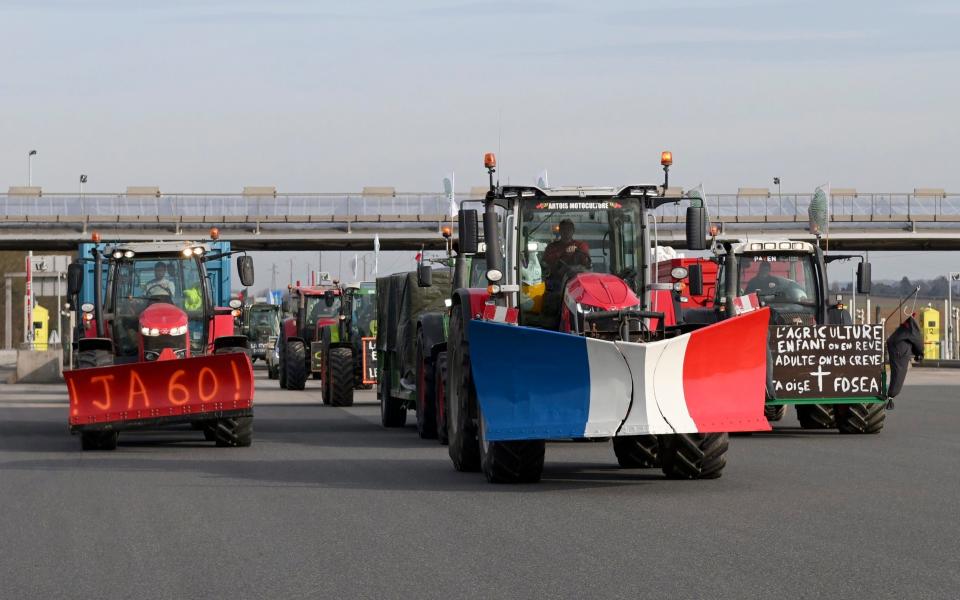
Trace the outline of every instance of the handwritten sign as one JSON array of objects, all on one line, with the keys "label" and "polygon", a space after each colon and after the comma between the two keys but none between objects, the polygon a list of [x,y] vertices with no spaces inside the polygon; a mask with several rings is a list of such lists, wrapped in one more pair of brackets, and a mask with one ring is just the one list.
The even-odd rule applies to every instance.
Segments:
[{"label": "handwritten sign", "polygon": [[65,371],[70,403],[69,425],[81,425],[157,419],[252,408],[254,389],[253,372],[249,358],[243,352],[183,359],[147,362]]},{"label": "handwritten sign", "polygon": [[377,362],[376,337],[364,337],[360,339],[362,343],[363,381],[364,384],[373,384],[377,383]]},{"label": "handwritten sign", "polygon": [[770,344],[773,363],[773,377],[777,397],[781,399],[812,398],[882,397],[884,393],[882,377],[884,356],[883,325],[821,325],[817,326],[779,326],[771,329]]}]

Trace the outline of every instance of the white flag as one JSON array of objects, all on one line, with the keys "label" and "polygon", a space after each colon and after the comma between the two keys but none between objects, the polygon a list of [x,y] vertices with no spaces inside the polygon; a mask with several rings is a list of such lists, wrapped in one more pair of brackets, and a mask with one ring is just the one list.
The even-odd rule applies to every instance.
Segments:
[{"label": "white flag", "polygon": [[447,197],[449,205],[448,211],[451,218],[456,217],[458,212],[455,196],[455,173],[451,173],[448,177],[443,179],[444,192]]},{"label": "white flag", "polygon": [[380,249],[380,243],[378,234],[375,234],[374,245],[374,275],[378,274],[379,257]]},{"label": "white flag", "polygon": [[542,188],[540,189],[545,189],[549,188],[549,184],[548,173],[545,168],[538,176],[537,181],[537,187]]},{"label": "white flag", "polygon": [[352,265],[353,279],[358,280],[359,257],[356,253],[352,260]]}]

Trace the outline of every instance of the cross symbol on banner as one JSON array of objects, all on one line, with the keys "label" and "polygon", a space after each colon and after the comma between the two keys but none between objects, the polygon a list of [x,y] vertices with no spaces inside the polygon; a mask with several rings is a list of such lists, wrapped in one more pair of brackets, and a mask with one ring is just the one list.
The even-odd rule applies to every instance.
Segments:
[{"label": "cross symbol on banner", "polygon": [[819,366],[817,371],[809,373],[818,378],[818,387],[819,391],[823,392],[822,382],[823,376],[832,374],[828,372],[823,371],[822,366],[823,365]]}]

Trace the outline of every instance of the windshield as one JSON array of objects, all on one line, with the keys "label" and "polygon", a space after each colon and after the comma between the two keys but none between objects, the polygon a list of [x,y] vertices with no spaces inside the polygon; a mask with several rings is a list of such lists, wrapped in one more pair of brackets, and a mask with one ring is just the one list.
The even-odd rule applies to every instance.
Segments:
[{"label": "windshield", "polygon": [[276,335],[279,331],[279,317],[277,311],[269,308],[253,308],[250,312],[250,316],[249,327],[251,336],[259,335],[260,330],[268,332],[264,335]]},{"label": "windshield", "polygon": [[768,303],[815,305],[817,298],[816,286],[811,256],[806,254],[758,255],[743,254],[738,262],[739,294],[757,293],[760,298]]},{"label": "windshield", "polygon": [[376,295],[372,291],[364,290],[359,290],[354,293],[353,306],[352,323],[362,337],[368,337],[376,334]]},{"label": "windshield", "polygon": [[530,262],[539,263],[542,277],[547,279],[572,268],[628,276],[634,271],[639,261],[637,254],[640,213],[637,199],[622,199],[594,202],[571,198],[557,201],[538,199],[524,200],[523,208],[520,249],[526,249],[521,269],[532,273],[525,279],[532,279],[536,269],[531,268]]},{"label": "windshield", "polygon": [[333,304],[328,307],[324,295],[305,296],[305,309],[307,317],[307,322],[313,325],[318,320],[322,318],[334,318],[338,313],[340,308],[341,300],[339,295],[334,296]]},{"label": "windshield", "polygon": [[197,258],[167,255],[162,257],[140,258],[116,262],[111,276],[112,304],[106,310],[114,315],[116,341],[120,356],[136,355],[138,351],[139,316],[148,305],[161,302],[175,305],[187,314],[192,354],[201,354],[204,348],[205,316],[204,287],[201,282],[201,266]]}]

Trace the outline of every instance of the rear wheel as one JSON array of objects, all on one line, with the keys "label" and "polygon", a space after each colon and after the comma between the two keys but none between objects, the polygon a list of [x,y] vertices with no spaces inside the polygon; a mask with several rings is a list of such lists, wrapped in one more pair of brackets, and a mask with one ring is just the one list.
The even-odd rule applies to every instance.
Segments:
[{"label": "rear wheel", "polygon": [[250,416],[219,419],[214,422],[208,430],[213,438],[217,446],[224,447],[248,447],[252,445],[253,429],[253,417]]},{"label": "rear wheel", "polygon": [[387,357],[387,353],[383,353],[382,367],[378,370],[378,392],[380,401],[381,417],[382,426],[387,428],[402,427],[406,424],[406,407],[403,402],[390,396],[390,383],[391,377],[389,361]]},{"label": "rear wheel", "polygon": [[876,434],[884,427],[886,408],[884,403],[880,403],[858,404],[840,404],[835,406],[835,416],[837,427],[840,433],[851,434]]},{"label": "rear wheel", "polygon": [[432,439],[437,437],[437,427],[435,397],[435,365],[429,356],[424,356],[424,340],[421,332],[417,338],[416,358],[417,370],[417,387],[416,391],[417,397],[416,418],[418,434],[423,439]]},{"label": "rear wheel", "polygon": [[440,444],[447,446],[448,442],[447,421],[446,416],[447,412],[446,407],[447,402],[445,389],[447,376],[447,352],[439,352],[434,370],[435,380],[434,388],[435,392],[435,409],[437,434],[437,438]]},{"label": "rear wheel", "polygon": [[777,405],[765,404],[764,409],[764,414],[767,420],[771,422],[779,421],[784,417],[786,409],[786,405]]},{"label": "rear wheel", "polygon": [[701,434],[672,434],[659,436],[659,455],[663,472],[670,479],[710,479],[720,477],[726,462],[725,456],[729,445],[729,437],[727,433],[713,433]]},{"label": "rear wheel", "polygon": [[545,440],[525,440],[492,442],[487,440],[485,422],[481,413],[479,420],[479,430],[480,438],[479,449],[481,468],[489,483],[535,483],[540,481],[544,465],[545,449]]},{"label": "rear wheel", "polygon": [[303,342],[298,340],[291,340],[286,343],[284,351],[285,352],[282,377],[286,384],[286,389],[293,390],[303,390],[307,379],[306,360],[306,350]]},{"label": "rear wheel", "polygon": [[478,471],[481,467],[479,441],[474,413],[476,405],[476,395],[472,377],[469,354],[469,347],[465,337],[466,324],[463,318],[463,312],[458,304],[453,307],[449,326],[447,398],[448,452],[456,471]]},{"label": "rear wheel", "polygon": [[623,468],[652,468],[661,466],[658,454],[659,444],[656,435],[633,435],[613,437],[613,448],[619,464]]},{"label": "rear wheel", "polygon": [[351,347],[335,347],[330,349],[325,357],[323,389],[324,395],[324,403],[340,407],[353,405],[353,391],[354,387],[353,370],[353,357]]},{"label": "rear wheel", "polygon": [[86,431],[81,433],[81,446],[83,451],[111,451],[116,449],[118,440],[118,431]]},{"label": "rear wheel", "polygon": [[807,429],[830,429],[835,427],[835,422],[834,407],[831,405],[813,404],[797,404],[796,409],[797,417],[802,428]]}]

